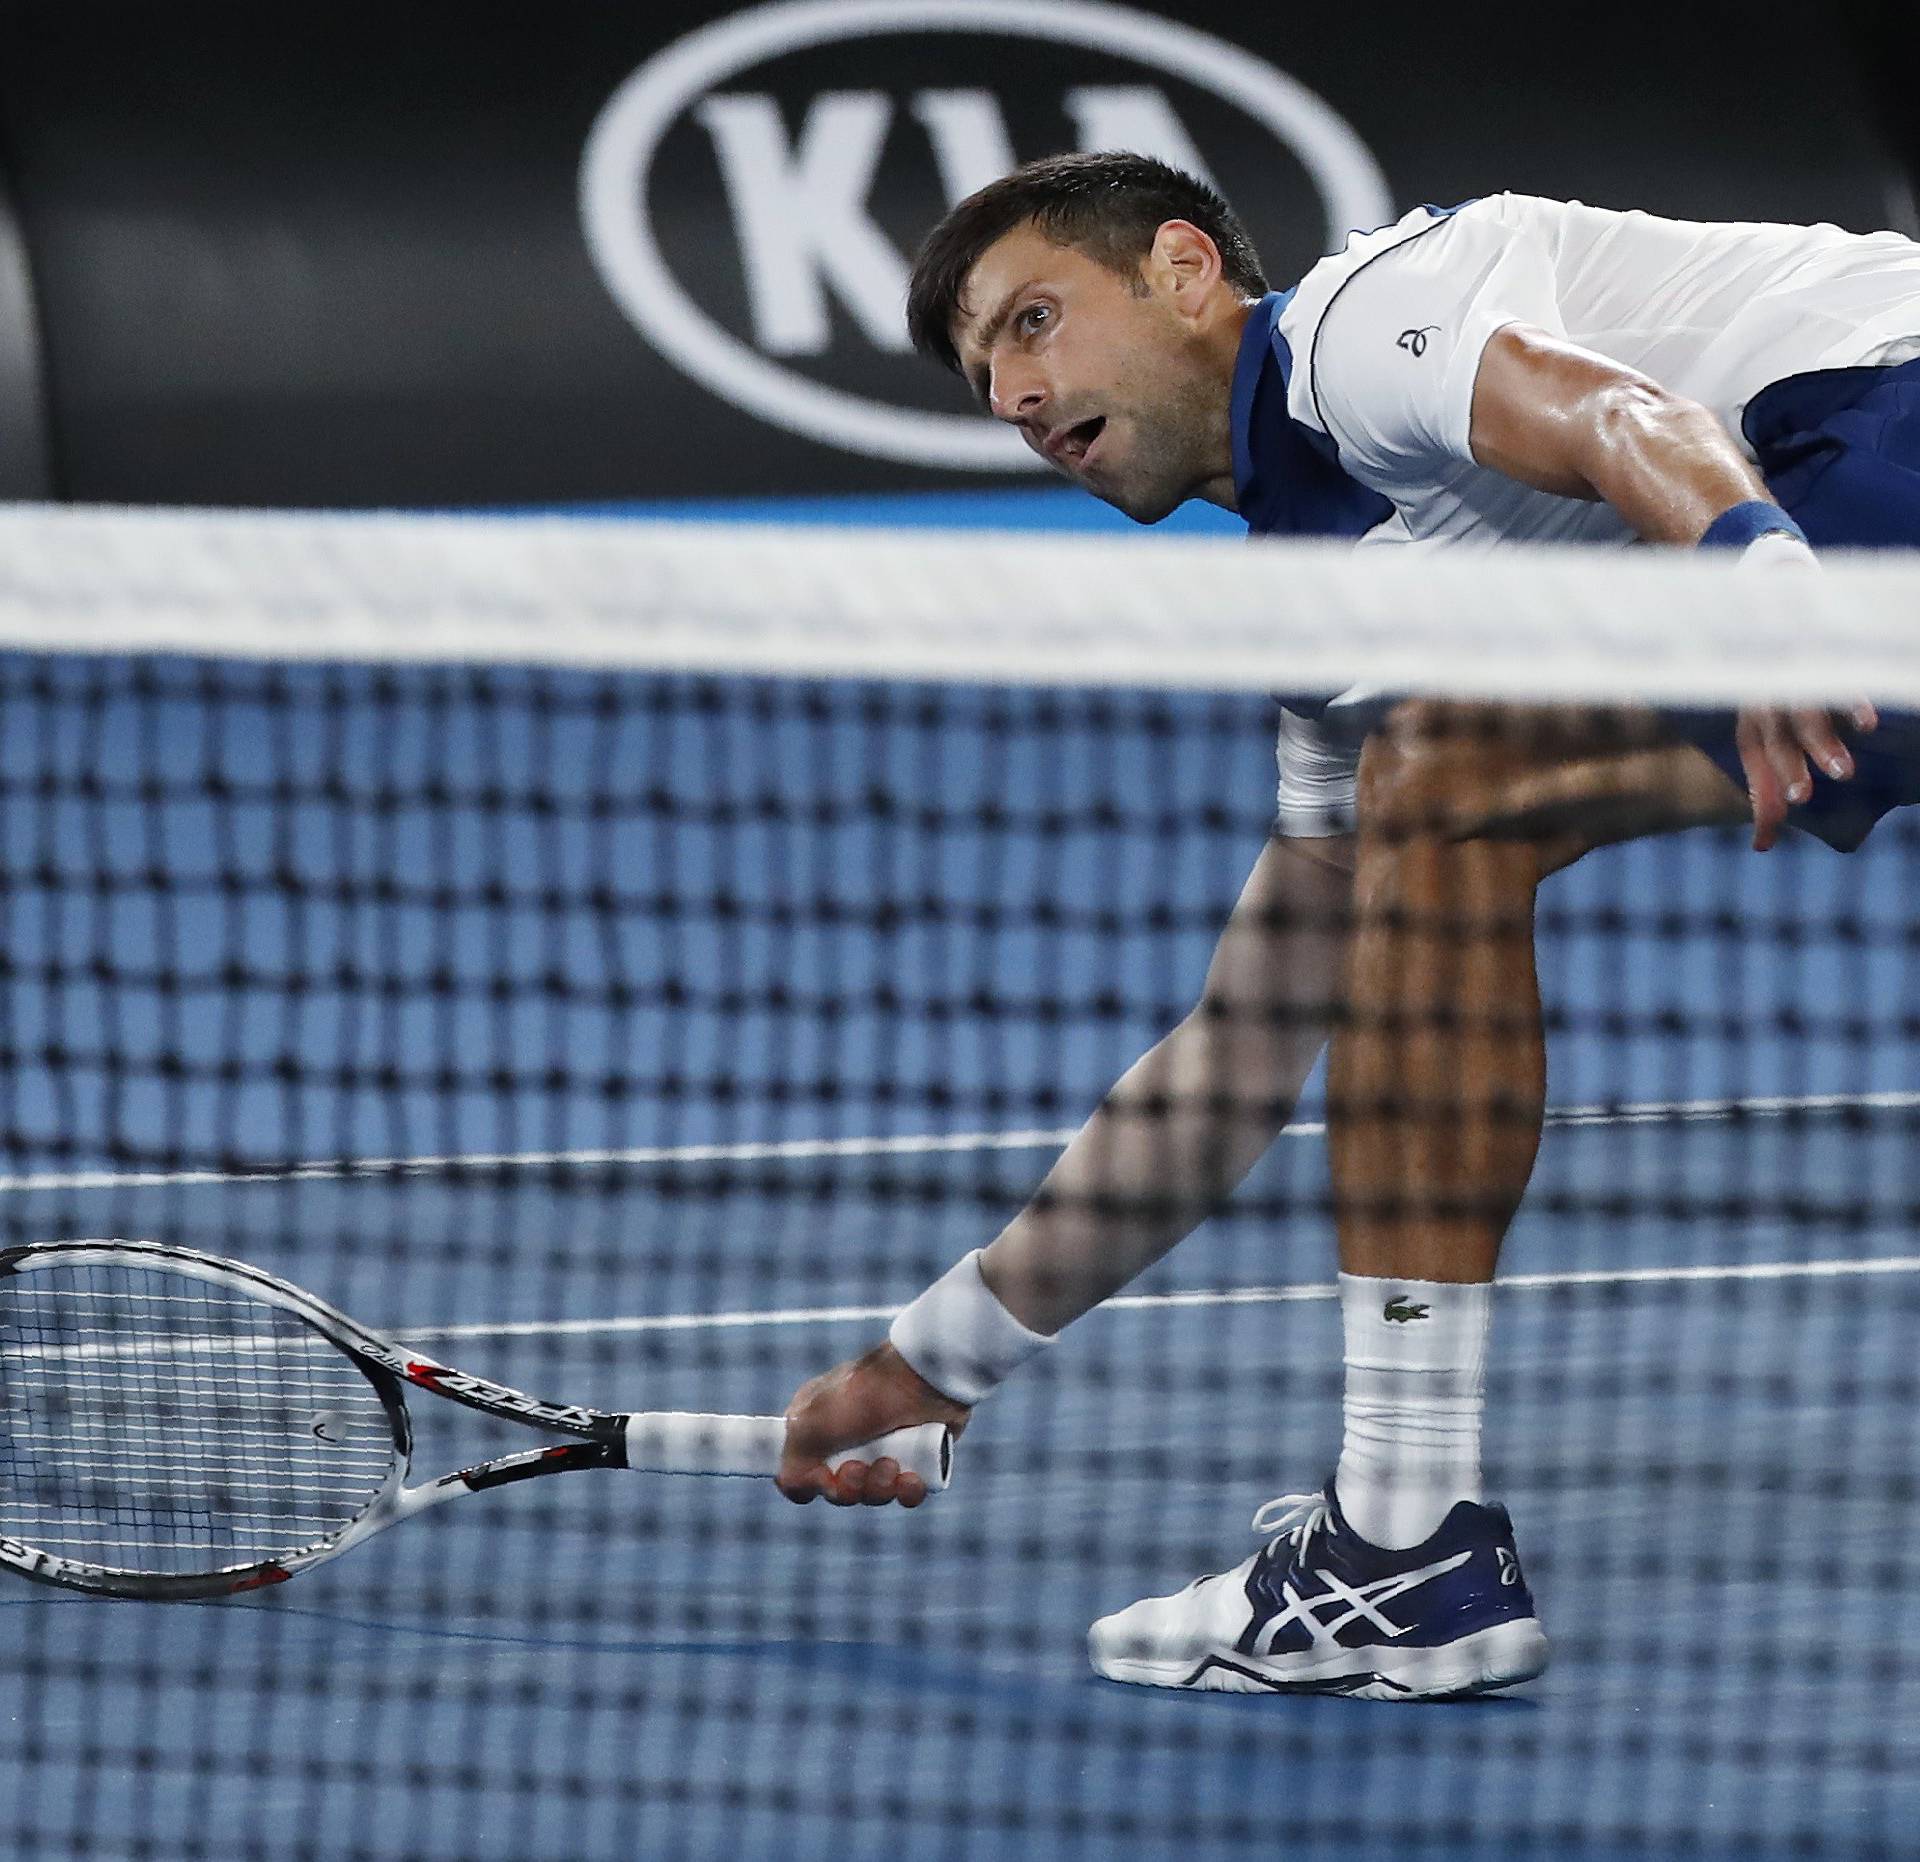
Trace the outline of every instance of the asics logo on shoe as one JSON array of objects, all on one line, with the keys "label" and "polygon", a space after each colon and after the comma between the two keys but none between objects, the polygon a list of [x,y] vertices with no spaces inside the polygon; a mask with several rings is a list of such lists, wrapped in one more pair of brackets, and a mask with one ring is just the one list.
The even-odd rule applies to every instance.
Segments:
[{"label": "asics logo on shoe", "polygon": [[1253,1655],[1270,1655],[1281,1632],[1290,1624],[1298,1621],[1314,1644],[1332,1645],[1345,1627],[1363,1619],[1387,1639],[1405,1635],[1413,1625],[1394,1623],[1380,1607],[1465,1564],[1473,1554],[1468,1550],[1414,1571],[1395,1574],[1357,1586],[1350,1586],[1327,1569],[1316,1569],[1310,1574],[1327,1588],[1311,1597],[1303,1597],[1290,1582],[1281,1582],[1280,1591],[1285,1606],[1255,1632],[1250,1645],[1242,1644]]},{"label": "asics logo on shoe", "polygon": [[1397,1296],[1384,1304],[1383,1315],[1386,1321],[1397,1323],[1404,1323],[1427,1318],[1430,1309],[1427,1304],[1414,1302],[1402,1296]]}]

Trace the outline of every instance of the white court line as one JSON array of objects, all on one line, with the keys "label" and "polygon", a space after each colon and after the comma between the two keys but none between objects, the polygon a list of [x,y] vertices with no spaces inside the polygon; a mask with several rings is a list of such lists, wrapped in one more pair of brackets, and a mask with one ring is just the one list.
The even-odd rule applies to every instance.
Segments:
[{"label": "white court line", "polygon": [[[561,1321],[497,1322],[394,1326],[393,1335],[407,1341],[611,1335],[890,1321],[900,1309],[896,1304],[811,1307],[670,1315],[632,1315]],[[1501,1289],[1536,1290],[1583,1286],[1845,1278],[1904,1275],[1920,1272],[1920,1254],[1856,1259],[1579,1270],[1499,1276]],[[1198,1290],[1140,1295],[1116,1295],[1103,1303],[1103,1310],[1145,1311],[1331,1301],[1339,1297],[1337,1283],[1298,1283],[1273,1286]]]},{"label": "white court line", "polygon": [[[900,1309],[890,1304],[679,1315],[631,1316],[592,1320],[399,1327],[398,1335],[408,1340],[586,1335],[682,1331],[890,1320]],[[1920,1254],[1857,1259],[1581,1270],[1500,1276],[1496,1284],[1503,1289],[1536,1290],[1583,1286],[1843,1278],[1904,1275],[1920,1272]],[[1103,1310],[1153,1310],[1334,1301],[1340,1292],[1336,1283],[1299,1283],[1287,1285],[1115,1296],[1104,1302]]]},{"label": "white court line", "polygon": [[[86,1190],[237,1185],[388,1178],[468,1171],[773,1161],[1061,1148],[1079,1128],[978,1133],[934,1134],[567,1151],[418,1156],[324,1161],[240,1171],[94,1172],[0,1176],[0,1195]],[[1703,1123],[1810,1113],[1920,1109],[1920,1090],[1858,1094],[1803,1095],[1605,1104],[1549,1108],[1545,1122],[1551,1129],[1667,1122]],[[1285,1127],[1286,1138],[1324,1137],[1323,1121],[1298,1121]]]},{"label": "white court line", "polygon": [[[0,1175],[0,1195],[50,1191],[255,1184],[416,1176],[467,1171],[731,1162],[1059,1148],[1075,1134],[1072,1129],[761,1142],[549,1152],[437,1155],[313,1162],[256,1170]],[[1301,1131],[1322,1132],[1324,1127],[1316,1124]]]}]

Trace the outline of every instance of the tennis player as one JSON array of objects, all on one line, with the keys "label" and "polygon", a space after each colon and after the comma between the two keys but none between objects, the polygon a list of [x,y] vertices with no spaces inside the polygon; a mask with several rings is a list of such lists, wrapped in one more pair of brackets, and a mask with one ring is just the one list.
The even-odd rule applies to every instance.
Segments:
[{"label": "tennis player", "polygon": [[[1192,1229],[1238,1182],[1284,1124],[1335,1018],[1328,1097],[1346,1363],[1343,1447],[1327,1488],[1261,1509],[1265,1548],[1234,1569],[1100,1620],[1089,1636],[1094,1669],[1114,1679],[1171,1686],[1426,1698],[1495,1689],[1539,1674],[1548,1654],[1505,1510],[1483,1500],[1479,1451],[1491,1278],[1539,1145],[1546,1075],[1531,918],[1538,883],[1596,845],[1698,825],[1750,821],[1760,850],[1792,824],[1850,851],[1888,808],[1920,798],[1920,732],[1870,706],[1684,717],[1477,707],[1361,692],[1282,701],[1277,824],[1225,929],[1197,1008],[1119,1081],[1012,1224],[913,1301],[877,1348],[805,1385],[792,1400],[781,1487],[794,1500],[917,1505],[922,1486],[886,1461],[826,1472],[825,1454],[918,1420],[963,1422],[997,1384]],[[913,338],[1070,479],[1144,523],[1197,496],[1238,512],[1256,534],[1349,538],[1359,546],[1493,548],[1520,541],[1718,548],[1751,573],[1817,573],[1813,545],[1920,545],[1920,245],[1822,227],[1693,224],[1513,194],[1413,212],[1321,261],[1293,291],[1271,293],[1242,225],[1211,189],[1148,158],[1092,154],[1033,163],[963,201],[927,240],[909,296]]]}]

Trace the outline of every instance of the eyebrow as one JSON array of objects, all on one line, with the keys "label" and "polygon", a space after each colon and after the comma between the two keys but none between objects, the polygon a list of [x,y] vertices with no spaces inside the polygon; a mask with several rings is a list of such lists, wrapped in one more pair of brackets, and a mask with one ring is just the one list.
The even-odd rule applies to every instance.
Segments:
[{"label": "eyebrow", "polygon": [[[983,351],[990,352],[1013,314],[1014,305],[1021,296],[1040,281],[1036,278],[1029,278],[1010,290],[973,334],[973,339]],[[976,397],[984,404],[987,399],[988,370],[983,365],[967,372],[967,377]]]}]

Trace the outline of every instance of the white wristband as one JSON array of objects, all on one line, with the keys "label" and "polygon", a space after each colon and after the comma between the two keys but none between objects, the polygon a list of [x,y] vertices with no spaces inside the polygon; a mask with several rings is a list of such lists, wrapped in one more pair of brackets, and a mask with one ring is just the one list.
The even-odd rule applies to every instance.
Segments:
[{"label": "white wristband", "polygon": [[1738,560],[1738,566],[1743,569],[1773,570],[1779,568],[1818,568],[1818,558],[1803,539],[1782,531],[1760,536],[1745,547]]},{"label": "white wristband", "polygon": [[977,1403],[1015,1370],[1054,1341],[1050,1337],[1030,1330],[1009,1312],[984,1281],[978,1249],[965,1257],[896,1316],[888,1334],[894,1349],[923,1380],[955,1402],[970,1406]]}]

